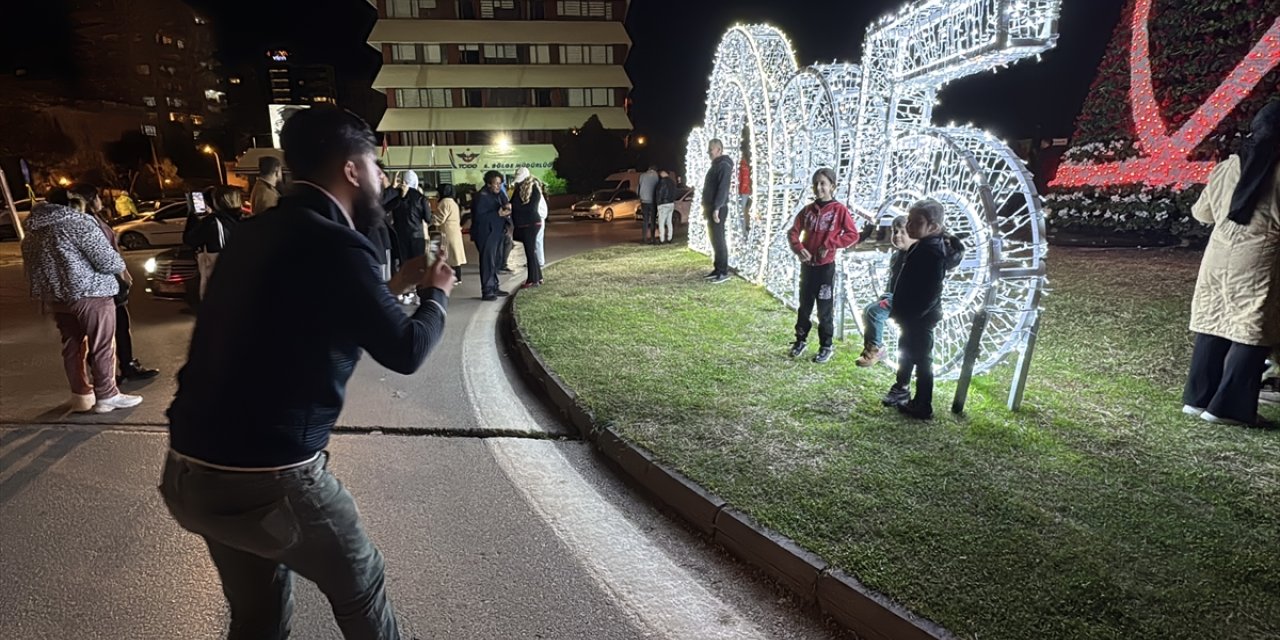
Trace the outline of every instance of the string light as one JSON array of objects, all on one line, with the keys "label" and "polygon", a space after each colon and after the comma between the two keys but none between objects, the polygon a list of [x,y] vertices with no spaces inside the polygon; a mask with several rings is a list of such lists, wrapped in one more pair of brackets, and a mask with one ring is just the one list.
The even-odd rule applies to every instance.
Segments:
[{"label": "string light", "polygon": [[[732,157],[744,146],[748,149],[754,194],[749,216],[731,197],[727,225],[731,263],[744,278],[761,285],[789,306],[796,307],[799,267],[785,236],[797,211],[812,198],[809,181],[817,167],[829,167],[837,171],[837,195],[866,223],[902,214],[912,201],[931,196],[945,205],[949,230],[965,237],[966,253],[960,266],[948,275],[935,354],[940,378],[957,378],[974,317],[984,309],[990,317],[975,371],[986,372],[1010,353],[1025,350],[1045,285],[1044,215],[1028,170],[1006,144],[974,126],[935,128],[931,121],[939,90],[948,82],[1037,56],[1055,45],[1060,0],[927,0],[906,6],[869,27],[861,65],[835,62],[798,69],[790,42],[783,33],[768,25],[738,25],[728,31],[717,48],[703,124],[689,134],[685,169],[694,177],[709,170],[708,140],[718,138]],[[838,298],[850,321],[860,321],[862,308],[886,289],[889,251],[849,251],[838,262],[841,282]],[[705,225],[692,224],[688,244],[695,251],[712,252]],[[886,336],[887,350],[893,354],[897,331],[891,326]],[[737,193],[737,171],[730,193]]]},{"label": "string light", "polygon": [[1179,190],[1206,182],[1215,163],[1190,161],[1191,155],[1231,112],[1254,92],[1263,78],[1280,63],[1280,19],[1276,19],[1270,28],[1220,85],[1179,130],[1170,134],[1155,95],[1150,52],[1150,22],[1154,0],[1136,0],[1132,16],[1131,28],[1129,100],[1141,156],[1117,162],[1089,163],[1066,162],[1060,166],[1050,187],[1108,186],[1130,184],[1142,184],[1150,186],[1172,186]]}]

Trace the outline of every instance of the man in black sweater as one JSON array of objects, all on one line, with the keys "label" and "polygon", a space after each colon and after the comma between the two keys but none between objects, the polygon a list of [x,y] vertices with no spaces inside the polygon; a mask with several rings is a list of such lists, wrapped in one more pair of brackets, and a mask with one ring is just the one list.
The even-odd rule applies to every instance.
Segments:
[{"label": "man in black sweater", "polygon": [[706,175],[702,195],[702,205],[713,247],[714,263],[713,271],[705,276],[706,280],[716,283],[729,281],[728,250],[725,224],[727,220],[729,194],[734,166],[732,159],[724,154],[723,143],[718,139],[712,139],[708,145],[708,151],[712,164]]},{"label": "man in black sweater", "polygon": [[[382,213],[374,136],[363,120],[338,108],[317,108],[295,114],[281,132],[286,162],[298,180],[277,207],[239,227],[236,240],[219,257],[218,273],[201,305],[186,364],[178,375],[178,392],[169,410],[170,444],[160,491],[179,525],[205,538],[231,610],[230,638],[285,638],[290,627],[292,572],[314,582],[329,600],[344,638],[396,640],[401,637],[386,594],[382,557],[363,531],[353,498],[327,469],[329,435],[342,409],[346,385],[363,351],[396,373],[411,374],[421,366],[442,335],[453,273],[442,254],[432,265],[423,257],[407,261],[389,283],[382,280],[374,246],[357,230]],[[393,297],[416,287],[423,304],[407,317]],[[244,362],[266,362],[266,366],[244,368]]]}]

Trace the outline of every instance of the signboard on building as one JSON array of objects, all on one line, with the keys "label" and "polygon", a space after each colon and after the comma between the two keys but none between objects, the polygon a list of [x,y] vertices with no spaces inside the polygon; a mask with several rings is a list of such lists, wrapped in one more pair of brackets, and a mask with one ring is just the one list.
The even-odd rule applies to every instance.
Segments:
[{"label": "signboard on building", "polygon": [[526,145],[490,146],[481,145],[429,146],[390,146],[382,159],[388,168],[394,170],[412,169],[419,172],[428,171],[451,176],[450,184],[481,184],[486,171],[495,170],[511,177],[519,167],[527,167],[535,177],[542,177],[552,169],[557,153],[554,144],[530,144]]},{"label": "signboard on building", "polygon": [[278,149],[282,149],[280,134],[286,121],[293,115],[299,111],[310,108],[309,105],[300,105],[272,104],[268,107],[273,146]]}]

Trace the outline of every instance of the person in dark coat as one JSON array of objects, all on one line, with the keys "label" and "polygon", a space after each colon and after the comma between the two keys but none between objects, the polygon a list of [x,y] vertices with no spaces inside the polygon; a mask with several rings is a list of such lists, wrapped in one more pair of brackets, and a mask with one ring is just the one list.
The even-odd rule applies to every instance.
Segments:
[{"label": "person in dark coat", "polygon": [[712,163],[706,175],[702,195],[703,212],[707,222],[714,253],[714,270],[704,278],[717,284],[729,280],[728,250],[725,224],[727,220],[731,181],[734,170],[734,163],[724,152],[723,143],[718,139],[712,139],[708,144],[708,150]]},{"label": "person in dark coat", "polygon": [[541,285],[543,281],[542,273],[536,250],[538,233],[543,223],[539,210],[543,197],[541,186],[525,167],[516,172],[516,182],[511,200],[512,212],[512,221],[515,239],[521,243],[525,250],[527,266],[527,276],[523,288],[532,287]]},{"label": "person in dark coat", "polygon": [[403,263],[426,253],[426,224],[430,219],[430,207],[427,198],[419,189],[419,179],[415,171],[406,171],[400,188],[401,198],[391,210],[395,240],[398,248],[398,257]]},{"label": "person in dark coat", "polygon": [[488,301],[494,301],[509,294],[499,288],[499,275],[505,238],[505,231],[511,212],[511,206],[502,185],[503,177],[501,173],[492,170],[485,173],[485,185],[475,194],[472,204],[472,216],[470,230],[470,235],[480,254],[479,265],[480,270],[482,299]]},{"label": "person in dark coat", "polygon": [[[402,638],[388,595],[383,557],[366,532],[354,499],[328,468],[330,435],[343,408],[349,380],[364,353],[388,369],[408,376],[418,370],[442,339],[453,274],[443,254],[431,265],[423,256],[410,261],[388,282],[379,277],[376,250],[357,229],[381,214],[375,135],[361,118],[335,107],[316,107],[291,116],[281,134],[286,160],[296,180],[276,208],[241,228],[218,260],[219,278],[212,281],[197,318],[185,366],[179,371],[177,392],[168,411],[169,440],[159,492],[177,524],[204,539],[230,608],[230,638],[281,638],[289,633],[294,572],[315,584],[325,596],[345,638]],[[406,315],[393,296],[415,288],[424,304]]]},{"label": "person in dark coat", "polygon": [[[154,378],[159,374],[159,370],[143,366],[134,355],[131,328],[131,316],[128,305],[133,280],[130,272],[126,269],[117,276],[119,291],[114,297],[116,321],[115,326],[116,357],[119,374],[116,382],[143,380]],[[118,253],[121,253],[117,235],[105,220],[106,210],[96,186],[85,183],[73,185],[68,196],[93,217],[95,222]]]},{"label": "person in dark coat", "polygon": [[207,215],[200,217],[193,210],[189,213],[183,237],[184,243],[197,251],[197,261],[200,277],[200,296],[202,300],[206,291],[218,257],[241,221],[243,196],[238,188],[227,186],[219,186],[214,189],[210,202],[212,209]]},{"label": "person in dark coat", "polygon": [[[906,415],[919,419],[931,419],[933,415],[932,400],[934,380],[932,365],[935,326],[943,319],[942,292],[947,271],[959,264],[964,252],[963,244],[956,238],[945,234],[945,208],[935,200],[925,199],[912,205],[908,212],[907,235],[918,242],[906,252],[900,272],[894,284],[890,317],[897,322],[900,332],[899,342],[900,352],[897,380],[883,400],[885,406],[895,406]],[[916,394],[911,398],[908,387],[914,371],[916,378]]]}]

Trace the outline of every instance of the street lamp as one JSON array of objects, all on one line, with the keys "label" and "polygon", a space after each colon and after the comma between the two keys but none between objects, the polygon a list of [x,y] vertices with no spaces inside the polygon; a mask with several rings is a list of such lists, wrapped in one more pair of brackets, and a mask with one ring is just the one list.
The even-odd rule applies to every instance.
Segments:
[{"label": "street lamp", "polygon": [[647,143],[647,137],[641,135],[636,138],[635,142],[638,147],[644,147]]},{"label": "street lamp", "polygon": [[218,177],[221,184],[225,186],[226,182],[223,173],[224,169],[218,153],[211,145],[206,144],[201,147],[202,152],[213,156],[215,160],[218,173]]}]

